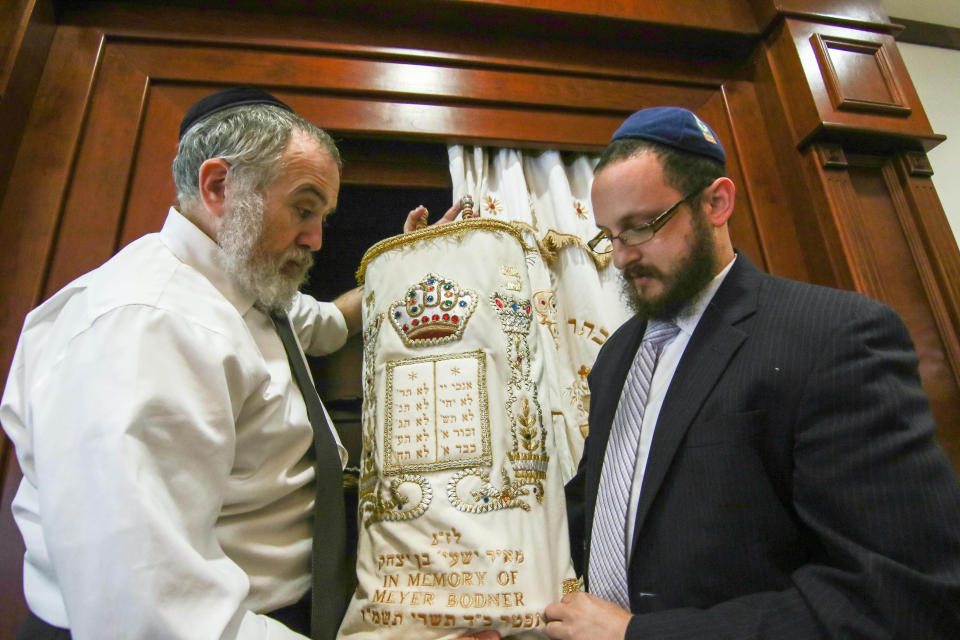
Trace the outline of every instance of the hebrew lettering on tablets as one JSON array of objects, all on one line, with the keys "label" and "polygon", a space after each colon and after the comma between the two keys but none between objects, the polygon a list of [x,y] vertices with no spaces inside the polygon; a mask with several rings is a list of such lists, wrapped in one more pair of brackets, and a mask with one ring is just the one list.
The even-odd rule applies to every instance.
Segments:
[{"label": "hebrew lettering on tablets", "polygon": [[479,351],[409,359],[387,363],[386,373],[386,411],[384,427],[384,446],[385,450],[384,473],[388,475],[490,465],[492,461],[486,391],[485,354]]}]

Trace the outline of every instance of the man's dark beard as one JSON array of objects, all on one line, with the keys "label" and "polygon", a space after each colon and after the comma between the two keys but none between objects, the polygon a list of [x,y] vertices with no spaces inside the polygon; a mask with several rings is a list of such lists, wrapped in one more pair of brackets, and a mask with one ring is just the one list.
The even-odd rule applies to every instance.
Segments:
[{"label": "man's dark beard", "polygon": [[651,300],[644,300],[640,298],[632,279],[642,275],[652,276],[664,282],[663,275],[659,270],[635,265],[628,265],[621,274],[622,290],[632,310],[643,317],[669,319],[675,317],[678,312],[706,287],[713,278],[715,246],[710,228],[701,212],[695,210],[692,218],[693,230],[693,243],[689,256],[680,266],[672,282],[665,282],[667,288],[661,295]]}]

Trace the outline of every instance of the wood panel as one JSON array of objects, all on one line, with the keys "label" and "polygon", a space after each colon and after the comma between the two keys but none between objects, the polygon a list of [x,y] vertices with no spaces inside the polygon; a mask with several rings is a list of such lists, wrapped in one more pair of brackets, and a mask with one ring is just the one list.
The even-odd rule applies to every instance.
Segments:
[{"label": "wood panel", "polygon": [[55,62],[47,66],[11,176],[10,184],[15,186],[7,191],[0,212],[0,271],[5,274],[0,287],[6,311],[0,318],[0,336],[3,346],[3,369],[8,368],[24,314],[41,299],[50,253],[55,241],[63,201],[70,181],[76,145],[79,138],[102,38],[101,34],[89,30],[61,28],[53,42],[50,55]]},{"label": "wood panel", "polygon": [[9,84],[22,49],[23,45],[36,4],[36,0],[11,0],[0,5],[0,100],[9,99]]},{"label": "wood panel", "polygon": [[873,0],[749,0],[760,26],[767,25],[784,16],[800,18],[823,24],[833,24],[874,31],[893,32],[896,28],[889,24],[889,20],[881,2]]},{"label": "wood panel", "polygon": [[[99,32],[60,27],[52,42],[50,56],[56,63],[46,66],[23,136],[23,141],[11,174],[10,183],[15,187],[6,191],[0,213],[0,269],[4,275],[0,287],[0,299],[4,299],[4,313],[0,315],[0,340],[2,344],[2,370],[7,371],[25,314],[39,301],[65,192],[69,183],[73,156],[78,139],[102,38]],[[20,472],[6,436],[0,438],[0,468],[5,467],[0,488],[3,502],[0,506],[0,600],[3,604],[0,619],[0,638],[13,638],[15,630],[27,611],[22,591],[22,560],[24,548],[9,508],[20,478]],[[23,188],[32,183],[35,188]]]},{"label": "wood panel", "polygon": [[891,35],[809,22],[787,18],[778,29],[770,47],[777,83],[792,132],[794,144],[802,146],[815,139],[853,140],[886,151],[913,144],[930,149],[944,138],[934,134]]},{"label": "wood panel", "polygon": [[822,188],[827,207],[821,210],[821,228],[839,253],[857,290],[896,309],[908,327],[920,360],[920,374],[939,428],[938,436],[956,468],[960,468],[960,385],[956,363],[960,361],[954,315],[949,312],[952,302],[944,298],[944,291],[951,292],[953,286],[943,289],[938,281],[957,260],[956,246],[946,252],[946,265],[931,259],[916,219],[926,219],[929,213],[922,208],[931,204],[917,199],[919,190],[913,186],[913,196],[907,197],[896,157],[851,154],[835,143],[817,143],[804,154],[809,181]]},{"label": "wood panel", "polygon": [[[511,69],[478,70],[467,66],[433,67],[284,50],[247,52],[232,47],[181,43],[173,45],[128,38],[107,40],[74,171],[75,180],[65,201],[60,230],[43,296],[52,294],[72,278],[102,263],[124,243],[158,228],[174,194],[169,168],[176,150],[176,124],[189,105],[207,93],[227,84],[248,82],[266,87],[305,116],[339,135],[357,134],[454,142],[569,149],[601,149],[624,117],[638,107],[675,103],[697,110],[719,94],[719,87],[706,87],[703,82],[666,84],[648,80],[569,77]],[[746,226],[741,234],[761,261],[762,255]],[[721,101],[714,120],[727,121]],[[342,75],[342,68],[350,68],[353,77]]]},{"label": "wood panel", "polygon": [[944,344],[946,359],[960,387],[960,253],[931,179],[933,172],[926,154],[918,151],[904,151],[893,158],[894,175],[888,175],[888,180],[898,182],[903,200],[898,197],[896,210],[913,257],[918,268],[927,298]]},{"label": "wood panel", "polygon": [[[756,257],[770,273],[809,282],[815,279],[806,263],[813,252],[804,250],[798,239],[799,233],[796,225],[795,210],[791,204],[785,176],[781,172],[781,156],[768,144],[757,144],[758,139],[766,142],[778,139],[764,118],[762,105],[754,82],[732,81],[725,84],[723,92],[731,134],[731,141],[738,151],[737,156],[742,178],[734,181],[737,187],[737,209],[730,223],[737,248],[745,247],[739,238],[743,236],[742,225],[746,224],[755,231],[759,251],[763,254]],[[746,214],[753,217],[747,222],[741,220]]]},{"label": "wood panel", "polygon": [[0,138],[0,202],[4,196],[7,183],[40,78],[54,32],[52,0],[11,0],[0,4],[0,118],[3,134]]},{"label": "wood panel", "polygon": [[[197,9],[197,3],[172,10],[146,2],[73,2],[61,12],[63,23],[95,28],[119,37],[145,35],[173,42],[204,42],[251,49],[278,48],[351,56],[387,58],[413,63],[483,67],[496,66],[595,77],[640,77],[665,81],[691,82],[698,80],[715,85],[736,72],[759,34],[735,34],[717,42],[716,36],[725,32],[690,29],[680,32],[671,31],[665,48],[649,47],[649,39],[665,37],[655,27],[634,21],[598,27],[594,16],[580,15],[568,28],[527,15],[511,16],[496,7],[485,11],[456,2],[422,2],[385,3],[337,2],[335,11],[324,10],[324,2],[310,3],[313,10],[292,15],[276,9],[254,15],[207,7]],[[700,18],[717,25],[724,20],[720,3]],[[653,4],[683,12],[683,3],[637,2],[638,10]],[[270,5],[284,5],[282,0]]]},{"label": "wood panel", "polygon": [[[744,147],[743,141],[734,135],[728,101],[723,90],[712,93],[709,100],[696,110],[701,118],[710,123],[721,143],[728,152],[726,169],[729,176],[738,185],[744,185],[746,178],[743,170],[745,166],[740,157],[741,152],[753,153],[752,145]],[[737,198],[735,202],[735,208],[729,224],[732,240],[735,246],[747,255],[765,270],[769,269],[768,252],[761,244],[757,224],[757,219],[749,198]],[[748,101],[748,96],[744,96],[744,102]]]},{"label": "wood panel", "polygon": [[662,25],[673,25],[710,30],[741,31],[749,33],[756,31],[757,25],[754,16],[745,3],[731,0],[686,0],[681,3],[665,3],[657,2],[643,3],[620,0],[457,0],[461,4],[478,4],[538,10],[553,13],[569,13],[578,16],[585,14],[614,18],[644,21]]}]

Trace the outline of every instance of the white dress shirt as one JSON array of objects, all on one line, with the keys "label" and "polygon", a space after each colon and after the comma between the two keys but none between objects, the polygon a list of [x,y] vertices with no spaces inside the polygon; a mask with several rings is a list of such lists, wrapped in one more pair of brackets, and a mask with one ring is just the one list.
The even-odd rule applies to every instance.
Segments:
[{"label": "white dress shirt", "polygon": [[[11,508],[25,541],[24,590],[31,611],[50,624],[71,629],[74,639],[303,638],[261,613],[296,602],[309,589],[314,468],[309,454],[312,430],[282,345],[269,318],[236,289],[218,265],[218,245],[173,208],[160,232],[136,240],[99,268],[75,280],[27,316],[0,406],[0,421],[14,444],[24,476]],[[348,336],[344,318],[335,305],[298,294],[289,316],[305,351],[324,354],[342,346]]]},{"label": "white dress shirt", "polygon": [[671,321],[679,327],[678,333],[664,345],[652,376],[644,412],[630,496],[628,500],[628,508],[625,534],[628,559],[632,554],[633,540],[637,510],[646,467],[660,411],[671,381],[685,349],[706,308],[732,267],[735,257],[715,276],[699,295],[683,308],[679,314]]}]

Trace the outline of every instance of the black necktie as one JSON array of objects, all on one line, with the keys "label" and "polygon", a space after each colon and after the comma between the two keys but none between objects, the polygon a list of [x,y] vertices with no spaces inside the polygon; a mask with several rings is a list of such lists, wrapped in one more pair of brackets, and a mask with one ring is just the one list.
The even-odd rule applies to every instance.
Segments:
[{"label": "black necktie", "polygon": [[314,531],[312,561],[312,586],[311,635],[314,640],[334,640],[348,603],[351,569],[348,565],[342,467],[338,449],[316,390],[308,373],[304,359],[295,338],[287,315],[283,311],[270,314],[286,352],[294,377],[303,397],[314,434],[314,448],[316,460],[316,492],[314,512]]}]

